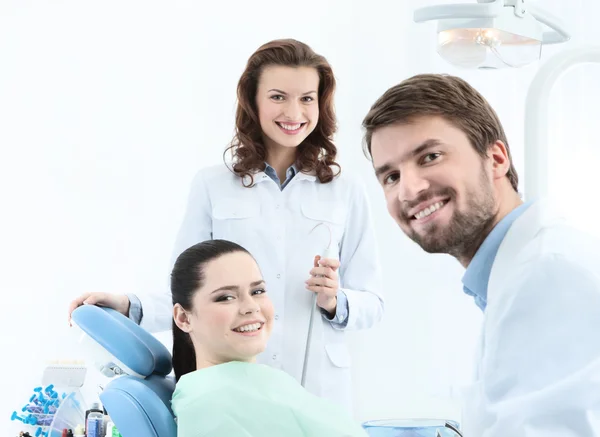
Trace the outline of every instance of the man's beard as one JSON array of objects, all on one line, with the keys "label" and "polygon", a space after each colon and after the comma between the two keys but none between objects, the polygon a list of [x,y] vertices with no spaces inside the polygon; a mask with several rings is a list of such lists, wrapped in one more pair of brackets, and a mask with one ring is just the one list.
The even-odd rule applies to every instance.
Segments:
[{"label": "man's beard", "polygon": [[467,192],[464,198],[468,199],[465,212],[459,211],[454,190],[448,189],[432,194],[427,194],[426,198],[413,202],[416,204],[437,196],[449,197],[449,202],[453,202],[454,210],[449,225],[441,226],[434,222],[424,225],[421,234],[414,231],[410,223],[411,218],[404,216],[409,228],[407,235],[428,253],[442,253],[449,254],[459,259],[472,257],[491,229],[495,218],[495,203],[493,193],[493,188],[486,178],[482,168],[482,176],[480,180],[480,192]]}]

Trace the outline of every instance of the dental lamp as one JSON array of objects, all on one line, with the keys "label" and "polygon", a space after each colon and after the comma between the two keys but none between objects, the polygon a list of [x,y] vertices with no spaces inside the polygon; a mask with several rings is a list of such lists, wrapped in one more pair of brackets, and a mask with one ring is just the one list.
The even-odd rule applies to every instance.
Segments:
[{"label": "dental lamp", "polygon": [[[414,21],[418,23],[438,20],[438,36],[437,51],[440,56],[453,65],[464,68],[495,69],[510,67],[520,67],[540,59],[541,55],[542,45],[562,43],[569,40],[570,36],[558,18],[525,0],[477,0],[477,4],[461,4],[429,6],[417,9],[414,13]],[[544,25],[548,26],[551,31],[544,31]]]}]

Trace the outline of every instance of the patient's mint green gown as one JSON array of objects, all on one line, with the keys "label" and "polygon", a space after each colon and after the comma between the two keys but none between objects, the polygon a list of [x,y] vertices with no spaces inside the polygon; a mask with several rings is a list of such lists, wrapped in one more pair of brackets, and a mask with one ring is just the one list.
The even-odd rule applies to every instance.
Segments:
[{"label": "patient's mint green gown", "polygon": [[329,401],[320,398],[308,392],[292,377],[283,371],[261,364],[238,362],[231,362],[191,372],[181,377],[178,382],[172,398],[172,408],[177,419],[178,437],[367,437],[366,431],[347,413]]}]

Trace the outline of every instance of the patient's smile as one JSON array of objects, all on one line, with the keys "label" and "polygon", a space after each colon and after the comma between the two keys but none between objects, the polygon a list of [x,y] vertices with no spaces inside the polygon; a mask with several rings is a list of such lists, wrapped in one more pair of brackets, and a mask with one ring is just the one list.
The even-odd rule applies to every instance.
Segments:
[{"label": "patient's smile", "polygon": [[263,322],[257,322],[255,323],[254,323],[243,325],[237,328],[233,329],[233,331],[239,333],[243,335],[248,335],[250,336],[255,335],[260,331],[261,331],[264,324]]}]

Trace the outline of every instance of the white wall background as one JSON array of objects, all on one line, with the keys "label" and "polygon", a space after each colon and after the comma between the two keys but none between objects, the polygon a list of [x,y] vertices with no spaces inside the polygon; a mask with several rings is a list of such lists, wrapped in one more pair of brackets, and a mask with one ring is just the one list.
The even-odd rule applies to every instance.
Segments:
[{"label": "white wall background", "polygon": [[[291,37],[303,40],[330,60],[338,79],[337,104],[339,121],[338,145],[344,170],[362,178],[368,186],[381,249],[388,312],[381,326],[352,336],[357,417],[361,420],[390,417],[460,417],[457,403],[450,398],[451,390],[470,373],[473,344],[480,316],[474,304],[461,291],[462,268],[450,257],[427,255],[410,242],[387,216],[382,195],[361,149],[361,120],[377,97],[391,86],[418,72],[455,73],[468,80],[488,98],[505,124],[518,172],[523,175],[523,119],[526,90],[539,65],[514,70],[473,72],[453,69],[435,54],[435,24],[412,24],[413,8],[445,1],[309,0],[291,5],[271,0],[207,3],[193,1],[0,1],[0,289],[3,299],[0,308],[0,387],[0,430],[19,430],[9,418],[12,411],[21,407],[39,382],[46,360],[81,358],[67,327],[66,304],[82,291],[135,292],[165,286],[171,248],[183,211],[191,177],[200,167],[221,162],[221,153],[232,135],[236,82],[249,55],[261,44],[274,38]],[[579,200],[573,211],[592,229],[592,214],[579,214],[594,203],[585,200],[598,184],[591,165],[598,162],[595,127],[600,90],[598,66],[587,66],[567,75],[558,87],[552,104],[552,146],[578,154],[553,160],[553,189],[564,187],[566,201]],[[592,0],[545,0],[538,3],[563,18],[575,33],[571,45],[586,42],[600,43],[600,31],[590,17],[600,13],[600,5]],[[564,46],[544,50],[545,60]],[[92,375],[88,390],[94,393]]]}]

